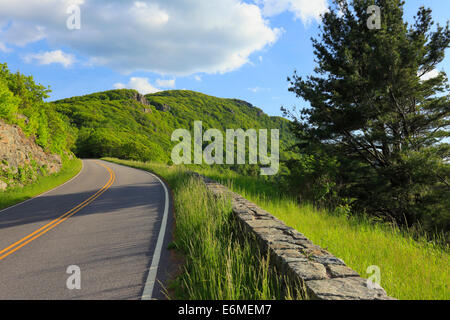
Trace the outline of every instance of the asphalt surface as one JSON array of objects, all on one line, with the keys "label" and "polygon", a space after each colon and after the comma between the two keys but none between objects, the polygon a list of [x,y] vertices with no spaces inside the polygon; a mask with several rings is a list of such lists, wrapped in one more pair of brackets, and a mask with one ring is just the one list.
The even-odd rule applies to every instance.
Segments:
[{"label": "asphalt surface", "polygon": [[[77,177],[64,185],[45,194],[19,205],[0,212],[0,299],[50,299],[54,300],[77,299],[141,299],[147,281],[163,219],[165,204],[165,193],[163,185],[153,176],[143,171],[102,161],[92,160],[83,160],[83,169]],[[170,211],[156,278],[156,283],[151,298],[164,299],[160,282],[165,284],[170,268],[170,255],[167,248],[171,235],[172,216]],[[80,289],[69,289],[66,282],[72,283],[74,273],[67,273],[67,268],[74,265],[80,268]]]}]

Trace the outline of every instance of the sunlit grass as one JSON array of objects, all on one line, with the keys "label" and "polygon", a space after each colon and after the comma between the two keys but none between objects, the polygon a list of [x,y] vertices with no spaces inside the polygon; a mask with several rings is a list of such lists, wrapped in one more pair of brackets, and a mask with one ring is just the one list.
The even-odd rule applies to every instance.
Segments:
[{"label": "sunlit grass", "polygon": [[341,258],[364,278],[370,276],[366,272],[368,266],[375,265],[380,266],[381,274],[381,284],[390,295],[399,299],[449,299],[450,295],[448,290],[449,278],[448,270],[449,262],[449,254],[441,248],[429,243],[414,240],[412,236],[403,233],[396,228],[374,223],[363,219],[352,218],[348,219],[342,216],[335,216],[307,205],[297,206],[294,201],[287,199],[283,201],[272,202],[268,199],[260,199],[246,195],[250,199],[282,220],[288,225],[302,232],[315,243],[327,249],[335,255]]},{"label": "sunlit grass", "polygon": [[173,247],[183,254],[185,261],[182,273],[178,276],[173,285],[175,293],[175,298],[182,299],[211,300],[266,300],[290,298],[290,293],[286,298],[281,283],[273,269],[269,267],[269,261],[245,240],[236,237],[237,227],[231,218],[232,211],[230,199],[216,197],[197,179],[189,175],[183,169],[152,163],[144,163],[105,158],[107,160],[141,169],[152,171],[166,179],[170,185],[174,195],[174,203],[176,224]]},{"label": "sunlit grass", "polygon": [[78,159],[73,159],[65,162],[59,172],[48,176],[41,176],[31,184],[21,187],[12,188],[2,192],[0,190],[0,209],[3,209],[34,197],[40,194],[50,190],[64,183],[72,178],[79,173],[82,167],[82,162]]},{"label": "sunlit grass", "polygon": [[320,210],[308,204],[299,205],[293,198],[282,194],[269,183],[250,177],[243,177],[231,172],[216,172],[213,168],[203,169],[199,172],[223,183],[246,198],[268,211],[287,224],[303,233],[316,244],[328,249],[332,253],[343,260],[363,277],[367,278],[371,275],[366,272],[368,267],[372,265],[379,266],[381,271],[381,284],[390,296],[400,299],[450,299],[449,254],[447,249],[421,238],[417,241],[413,236],[395,226],[375,222],[363,217],[347,217],[334,215],[324,210]]},{"label": "sunlit grass", "polygon": [[[327,249],[336,256],[344,260],[346,264],[358,272],[363,278],[370,276],[366,272],[367,268],[372,265],[380,266],[381,272],[381,284],[390,296],[400,299],[450,299],[449,282],[449,255],[448,248],[433,244],[422,238],[416,239],[410,234],[392,225],[377,223],[362,217],[346,217],[332,214],[324,210],[320,210],[308,204],[299,205],[292,197],[285,195],[270,183],[259,178],[241,176],[233,172],[211,167],[189,167],[190,170],[195,170],[211,178],[219,181],[282,220],[288,225],[300,231],[315,243]],[[184,167],[168,167],[164,164],[146,164],[148,169],[161,172],[177,171],[182,173],[188,169]],[[195,192],[191,192],[188,199],[193,202],[199,195]],[[189,201],[179,207],[188,206]]]}]

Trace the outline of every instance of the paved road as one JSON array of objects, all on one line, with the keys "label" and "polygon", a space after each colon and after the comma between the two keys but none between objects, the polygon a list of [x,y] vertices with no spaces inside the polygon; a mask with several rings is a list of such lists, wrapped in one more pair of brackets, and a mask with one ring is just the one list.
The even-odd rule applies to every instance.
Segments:
[{"label": "paved road", "polygon": [[[170,240],[172,220],[170,207],[165,221],[166,193],[162,184],[156,177],[142,171],[97,160],[83,160],[83,169],[77,177],[64,185],[48,193],[16,206],[0,212],[0,299],[141,299],[147,282],[147,294],[153,272],[148,273],[150,268],[158,259],[158,238],[162,252],[157,271],[157,280],[165,282],[170,261],[167,245]],[[67,273],[67,268],[72,265],[79,266],[81,274],[81,289],[68,290],[66,282],[72,274]],[[157,281],[151,298],[165,298]],[[160,237],[160,230],[167,220],[167,231],[164,237]],[[69,282],[75,284],[72,277]]]}]

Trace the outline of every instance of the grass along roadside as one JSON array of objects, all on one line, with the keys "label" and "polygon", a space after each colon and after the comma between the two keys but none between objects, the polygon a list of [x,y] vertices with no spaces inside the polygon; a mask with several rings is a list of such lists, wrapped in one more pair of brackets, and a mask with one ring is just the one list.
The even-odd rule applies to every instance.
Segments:
[{"label": "grass along roadside", "polygon": [[[449,253],[448,249],[433,244],[424,239],[415,240],[413,236],[393,226],[373,222],[367,219],[334,215],[322,210],[318,210],[307,204],[300,205],[291,197],[284,195],[270,183],[259,178],[247,177],[242,176],[228,170],[212,167],[190,167],[190,169],[221,182],[244,197],[270,212],[290,226],[303,233],[316,244],[326,248],[335,255],[343,259],[346,263],[363,277],[368,277],[367,268],[372,265],[380,266],[381,273],[381,284],[386,290],[389,295],[399,299],[435,299],[450,300],[449,281]],[[159,172],[175,170],[182,172],[188,169],[184,167],[169,167],[163,164],[131,162],[131,165]],[[189,199],[193,200],[192,194]]]},{"label": "grass along roadside", "polygon": [[78,174],[82,167],[82,161],[79,159],[73,159],[65,162],[59,172],[48,176],[41,176],[31,184],[20,187],[12,188],[0,193],[0,210],[30,199],[54,188],[68,181]]},{"label": "grass along roadside", "polygon": [[346,264],[356,271],[363,277],[368,277],[367,268],[372,265],[380,266],[381,276],[381,284],[390,296],[400,299],[427,299],[450,300],[449,252],[448,248],[436,245],[424,238],[415,239],[414,235],[402,230],[394,226],[375,222],[365,217],[350,217],[332,214],[324,210],[319,210],[308,204],[299,205],[294,198],[283,194],[270,183],[259,178],[241,176],[231,171],[219,170],[213,167],[195,169],[200,173],[222,183],[249,200],[268,211],[288,225],[300,231],[316,244],[328,250],[336,256],[344,260]]},{"label": "grass along roadside", "polygon": [[105,157],[104,160],[153,172],[163,177],[169,184],[174,194],[174,203],[176,224],[173,247],[184,256],[185,263],[181,272],[171,286],[176,299],[247,300],[265,300],[290,298],[290,294],[284,295],[280,282],[273,269],[269,267],[269,261],[244,240],[236,238],[237,229],[231,217],[231,203],[229,199],[216,197],[197,179],[187,174],[183,168],[166,166],[161,164],[119,160]]}]

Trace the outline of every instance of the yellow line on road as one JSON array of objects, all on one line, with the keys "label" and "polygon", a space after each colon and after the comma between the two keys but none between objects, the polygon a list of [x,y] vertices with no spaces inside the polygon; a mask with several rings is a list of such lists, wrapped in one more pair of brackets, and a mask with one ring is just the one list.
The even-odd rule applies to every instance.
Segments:
[{"label": "yellow line on road", "polygon": [[115,174],[113,170],[99,162],[96,162],[108,170],[110,177],[107,183],[99,190],[93,195],[64,214],[50,222],[45,225],[27,236],[0,251],[0,261],[37,238],[46,233],[75,214],[94,201],[111,187],[115,180]]}]

